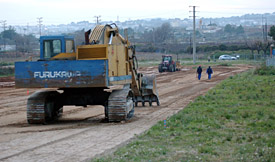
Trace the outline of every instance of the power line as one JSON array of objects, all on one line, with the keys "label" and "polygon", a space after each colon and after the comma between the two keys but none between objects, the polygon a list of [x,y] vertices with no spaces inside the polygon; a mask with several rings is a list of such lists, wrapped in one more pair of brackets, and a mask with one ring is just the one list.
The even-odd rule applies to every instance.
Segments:
[{"label": "power line", "polygon": [[43,17],[36,18],[38,19],[39,33],[41,37],[41,28],[43,24],[42,25],[43,20],[42,22]]},{"label": "power line", "polygon": [[179,10],[172,10],[174,11],[170,11],[159,13],[145,15],[133,16],[130,17],[124,16],[119,17],[121,18],[128,19],[126,18],[131,19],[141,19],[141,18],[143,19],[157,17],[155,18],[160,18],[160,16],[166,16],[171,14],[176,15],[183,16],[181,15],[185,14],[185,11]]},{"label": "power line", "polygon": [[96,17],[96,23],[98,26],[99,22],[99,21],[101,21],[100,17],[101,17],[99,14],[98,16],[94,16],[95,19]]},{"label": "power line", "polygon": [[3,27],[4,32],[7,24],[6,22],[8,21],[5,20],[1,22],[3,26]]}]

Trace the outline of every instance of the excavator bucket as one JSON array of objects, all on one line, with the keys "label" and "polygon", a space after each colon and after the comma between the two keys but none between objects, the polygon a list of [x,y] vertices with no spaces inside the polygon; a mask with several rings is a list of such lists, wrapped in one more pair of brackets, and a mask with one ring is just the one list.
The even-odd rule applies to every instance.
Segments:
[{"label": "excavator bucket", "polygon": [[141,102],[143,107],[144,105],[145,107],[145,102],[148,102],[151,107],[152,105],[153,104],[151,103],[156,102],[158,106],[160,105],[158,93],[156,85],[156,79],[155,75],[147,75],[142,77],[141,94],[143,95],[139,96],[135,96],[134,98],[135,106],[138,106],[138,102]]}]

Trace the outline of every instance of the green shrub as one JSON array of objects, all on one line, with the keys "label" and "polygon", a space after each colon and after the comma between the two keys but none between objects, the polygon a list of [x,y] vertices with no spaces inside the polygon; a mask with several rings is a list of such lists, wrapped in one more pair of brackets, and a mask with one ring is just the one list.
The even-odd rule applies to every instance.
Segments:
[{"label": "green shrub", "polygon": [[256,69],[254,72],[254,74],[261,75],[275,75],[275,67],[271,66],[261,65],[263,66],[261,66],[257,68]]},{"label": "green shrub", "polygon": [[9,76],[14,74],[14,68],[0,68],[0,76]]},{"label": "green shrub", "polygon": [[226,63],[221,63],[220,66],[232,66],[232,64]]},{"label": "green shrub", "polygon": [[13,65],[13,63],[4,62],[0,62],[0,67],[3,66]]}]

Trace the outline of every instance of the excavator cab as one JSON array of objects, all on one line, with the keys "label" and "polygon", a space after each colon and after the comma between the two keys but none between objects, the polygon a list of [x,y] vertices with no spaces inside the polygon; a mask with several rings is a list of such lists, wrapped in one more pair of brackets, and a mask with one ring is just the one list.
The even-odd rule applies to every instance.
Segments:
[{"label": "excavator cab", "polygon": [[41,36],[40,39],[40,60],[50,60],[63,58],[64,59],[68,59],[72,57],[74,55],[75,57],[75,48],[74,39],[73,37],[65,36]]}]

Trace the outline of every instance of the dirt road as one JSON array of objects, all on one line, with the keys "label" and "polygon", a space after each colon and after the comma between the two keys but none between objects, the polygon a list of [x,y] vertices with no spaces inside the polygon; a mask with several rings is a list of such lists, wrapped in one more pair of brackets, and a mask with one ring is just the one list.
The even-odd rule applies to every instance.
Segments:
[{"label": "dirt road", "polygon": [[191,67],[185,67],[180,71],[172,73],[163,73],[159,74],[156,67],[151,67],[143,68],[139,71],[149,74],[155,74],[157,77],[157,84],[161,106],[145,107],[138,106],[135,110],[135,115],[133,119],[127,122],[115,123],[107,123],[103,122],[104,117],[103,112],[104,108],[101,106],[89,106],[86,108],[70,106],[64,107],[64,114],[62,118],[53,124],[47,125],[28,125],[26,119],[26,101],[28,96],[36,90],[16,89],[13,86],[13,81],[5,79],[0,87],[0,161],[81,161],[93,158],[94,156],[111,151],[148,129],[156,123],[176,113],[183,108],[196,97],[203,94],[222,80],[230,76],[253,67],[245,65],[235,65],[230,67],[220,66],[213,67],[214,73],[212,80],[208,81],[205,73],[200,82],[196,78],[195,69]]}]

